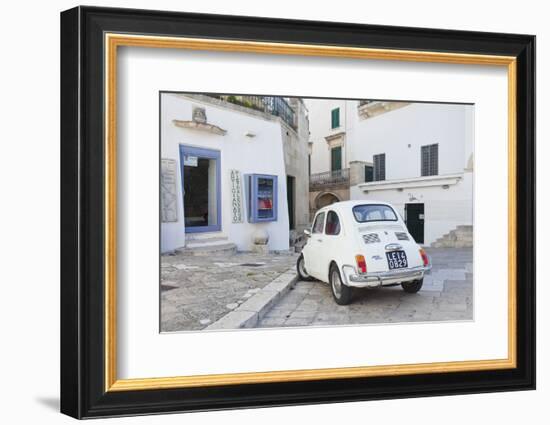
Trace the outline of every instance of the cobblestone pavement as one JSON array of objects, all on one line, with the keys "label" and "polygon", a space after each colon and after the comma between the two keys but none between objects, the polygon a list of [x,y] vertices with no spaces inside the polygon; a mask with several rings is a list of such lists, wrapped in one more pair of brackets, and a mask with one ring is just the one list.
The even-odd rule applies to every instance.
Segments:
[{"label": "cobblestone pavement", "polygon": [[203,329],[236,308],[242,303],[294,265],[298,256],[294,253],[268,254],[237,253],[232,255],[224,254],[216,254],[205,256],[165,255],[161,256],[161,332],[199,330]]},{"label": "cobblestone pavement", "polygon": [[405,293],[399,286],[376,289],[367,289],[355,290],[353,302],[347,306],[339,306],[333,299],[329,285],[318,281],[310,282],[301,281],[267,313],[259,323],[259,327],[277,327],[385,323],[427,321],[472,320],[473,316],[472,248],[433,248],[426,250],[431,257],[433,266],[431,274],[425,276],[422,289],[416,294]]}]

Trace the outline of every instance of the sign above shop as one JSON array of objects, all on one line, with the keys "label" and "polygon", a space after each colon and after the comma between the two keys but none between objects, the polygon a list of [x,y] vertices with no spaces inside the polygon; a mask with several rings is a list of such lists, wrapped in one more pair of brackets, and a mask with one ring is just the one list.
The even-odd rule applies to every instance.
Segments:
[{"label": "sign above shop", "polygon": [[231,196],[232,218],[232,223],[242,223],[243,221],[242,191],[242,177],[240,171],[236,170],[230,170],[231,188]]},{"label": "sign above shop", "polygon": [[198,165],[198,156],[186,155],[184,157],[184,166],[197,167]]}]

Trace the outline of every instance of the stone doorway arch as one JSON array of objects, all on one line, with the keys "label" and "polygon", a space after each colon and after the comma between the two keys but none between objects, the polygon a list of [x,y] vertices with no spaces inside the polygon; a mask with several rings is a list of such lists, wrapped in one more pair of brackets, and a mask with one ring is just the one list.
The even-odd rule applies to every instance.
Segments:
[{"label": "stone doorway arch", "polygon": [[341,201],[340,197],[334,193],[332,192],[324,192],[320,194],[316,198],[315,202],[315,206],[317,210],[328,205]]}]

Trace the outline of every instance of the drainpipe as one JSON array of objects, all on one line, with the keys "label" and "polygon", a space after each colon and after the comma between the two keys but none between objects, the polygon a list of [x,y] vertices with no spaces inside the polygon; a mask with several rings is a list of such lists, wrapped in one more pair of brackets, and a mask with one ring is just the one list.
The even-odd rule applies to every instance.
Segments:
[{"label": "drainpipe", "polygon": [[344,137],[344,142],[345,146],[344,147],[345,157],[345,161],[344,166],[347,162],[347,167],[343,167],[345,168],[349,168],[350,166],[350,161],[348,156],[349,152],[348,146],[347,121],[348,100],[345,100],[344,109],[344,129],[343,129],[345,134]]}]

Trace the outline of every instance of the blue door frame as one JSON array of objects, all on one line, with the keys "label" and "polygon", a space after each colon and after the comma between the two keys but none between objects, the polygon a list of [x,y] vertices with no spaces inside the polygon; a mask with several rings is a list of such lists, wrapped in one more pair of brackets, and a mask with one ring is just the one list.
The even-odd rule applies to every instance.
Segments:
[{"label": "blue door frame", "polygon": [[[195,156],[199,158],[214,159],[216,160],[216,212],[216,225],[189,227],[185,227],[186,233],[193,233],[217,231],[221,231],[221,156],[220,151],[183,145],[179,145],[181,175],[182,193],[183,203],[185,203],[184,178],[184,156],[187,155]],[[185,205],[183,205],[184,211],[185,216]],[[185,224],[185,217],[184,219],[184,226]]]}]

